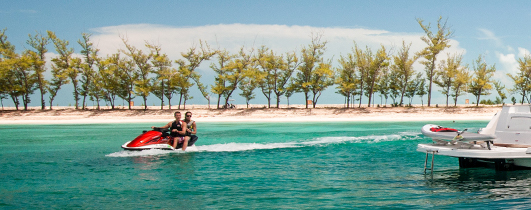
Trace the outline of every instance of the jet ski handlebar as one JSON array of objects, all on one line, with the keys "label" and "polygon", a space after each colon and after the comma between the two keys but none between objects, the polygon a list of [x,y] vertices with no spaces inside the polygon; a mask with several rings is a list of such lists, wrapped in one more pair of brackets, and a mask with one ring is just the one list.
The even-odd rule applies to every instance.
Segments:
[{"label": "jet ski handlebar", "polygon": [[164,132],[162,133],[167,132],[170,130],[167,128],[154,127],[153,130],[155,131]]}]

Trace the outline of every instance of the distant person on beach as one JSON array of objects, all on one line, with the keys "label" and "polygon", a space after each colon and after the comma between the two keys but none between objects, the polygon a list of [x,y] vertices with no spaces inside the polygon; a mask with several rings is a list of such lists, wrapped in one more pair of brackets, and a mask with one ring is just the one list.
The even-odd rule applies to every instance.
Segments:
[{"label": "distant person on beach", "polygon": [[[182,150],[185,151],[188,145],[189,139],[190,141],[190,136],[186,136],[187,128],[188,128],[187,123],[181,120],[181,113],[178,111],[174,113],[175,121],[170,122],[164,126],[159,128],[165,129],[166,128],[170,128],[170,134],[173,138],[173,142],[172,146],[174,150],[177,146],[177,144],[182,143]],[[152,125],[152,129],[156,128]],[[194,126],[195,128],[195,123]]]},{"label": "distant person on beach", "polygon": [[187,126],[186,131],[186,135],[191,137],[190,138],[189,145],[193,145],[198,138],[196,135],[197,131],[197,129],[196,122],[190,118],[192,118],[192,113],[189,111],[185,113],[185,117],[184,122],[185,122]]}]

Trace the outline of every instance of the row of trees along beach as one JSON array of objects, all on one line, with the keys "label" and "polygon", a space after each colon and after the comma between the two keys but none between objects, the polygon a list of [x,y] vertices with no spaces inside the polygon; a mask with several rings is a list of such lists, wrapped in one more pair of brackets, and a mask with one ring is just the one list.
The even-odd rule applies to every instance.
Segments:
[{"label": "row of trees along beach", "polygon": [[[446,106],[452,98],[456,107],[458,97],[468,92],[476,97],[476,105],[480,104],[480,96],[491,94],[493,88],[499,95],[494,103],[501,104],[507,98],[504,85],[492,78],[496,69],[494,65],[488,65],[480,54],[471,66],[462,62],[462,54],[448,55],[448,59],[438,61],[437,56],[450,46],[449,41],[454,33],[443,19],[439,18],[435,29],[421,19],[416,20],[426,35],[420,38],[427,44],[420,52],[410,52],[410,44],[403,42],[401,48],[393,54],[383,46],[376,50],[360,47],[354,43],[352,52],[338,58],[338,66],[332,66],[332,60],[323,58],[327,43],[319,32],[311,34],[311,42],[299,51],[280,54],[265,46],[255,49],[242,49],[235,53],[211,48],[207,43],[200,40],[199,45],[190,48],[177,60],[171,60],[162,50],[161,46],[146,42],[145,47],[149,50],[143,51],[128,43],[127,37],[120,37],[126,47],[111,55],[100,56],[91,39],[91,34],[82,33],[82,38],[76,42],[81,46],[80,57],[73,56],[74,51],[69,42],[58,38],[54,32],[30,34],[23,52],[17,53],[15,46],[9,43],[5,28],[0,33],[0,96],[2,100],[10,98],[18,110],[21,103],[27,111],[31,94],[40,93],[41,109],[52,108],[53,102],[63,85],[72,84],[76,109],[85,109],[88,100],[95,102],[99,110],[101,101],[115,109],[115,101],[120,98],[128,102],[130,110],[132,100],[136,97],[142,97],[144,109],[147,109],[148,96],[153,93],[159,100],[163,109],[166,99],[171,109],[171,100],[177,97],[179,110],[191,97],[189,88],[197,87],[210,106],[210,95],[217,95],[217,108],[224,108],[238,88],[248,104],[260,91],[267,99],[269,108],[274,101],[278,109],[281,96],[285,96],[289,106],[289,98],[295,93],[304,93],[307,109],[310,103],[314,108],[324,90],[335,86],[339,95],[343,96],[347,107],[361,107],[362,99],[368,100],[367,107],[374,103],[376,93],[387,101],[390,97],[393,105],[411,105],[413,98],[418,95],[424,105],[423,97],[427,95],[427,106],[430,106],[434,84],[446,98]],[[510,93],[521,94],[523,103],[531,86],[531,57],[528,55],[519,60],[519,74],[509,76],[515,83]],[[216,74],[214,84],[206,85],[201,82],[201,75],[195,70],[206,60],[212,60],[210,67]],[[51,59],[51,69],[46,68],[45,54],[52,45],[58,56]],[[423,72],[414,70],[413,65],[417,61],[425,67]],[[53,77],[49,80],[45,79],[44,74],[50,70]]]}]

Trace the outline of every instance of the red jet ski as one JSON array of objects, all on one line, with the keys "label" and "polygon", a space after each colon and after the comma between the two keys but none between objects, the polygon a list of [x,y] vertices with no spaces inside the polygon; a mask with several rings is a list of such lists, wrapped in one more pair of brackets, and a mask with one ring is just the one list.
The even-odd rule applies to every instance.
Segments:
[{"label": "red jet ski", "polygon": [[[121,147],[126,150],[147,150],[154,149],[173,150],[172,146],[169,144],[173,142],[173,137],[171,137],[169,133],[169,129],[154,128],[153,130],[149,131],[145,131],[140,135],[133,140],[125,143]],[[193,145],[198,140],[198,136],[192,135],[188,143],[188,148]],[[182,148],[183,144],[179,143],[175,149]]]}]

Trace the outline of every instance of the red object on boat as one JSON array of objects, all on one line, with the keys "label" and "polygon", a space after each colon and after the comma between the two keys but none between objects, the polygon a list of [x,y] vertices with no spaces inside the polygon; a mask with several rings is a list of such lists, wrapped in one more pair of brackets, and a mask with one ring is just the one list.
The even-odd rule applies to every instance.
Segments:
[{"label": "red object on boat", "polygon": [[458,132],[458,130],[456,129],[451,128],[437,127],[433,127],[429,129],[431,130],[429,131],[436,132]]}]

